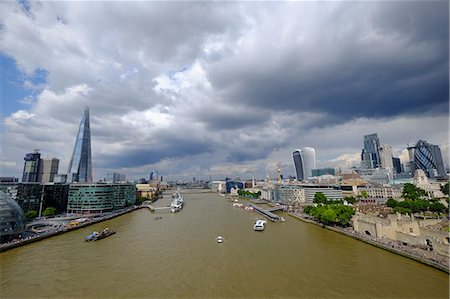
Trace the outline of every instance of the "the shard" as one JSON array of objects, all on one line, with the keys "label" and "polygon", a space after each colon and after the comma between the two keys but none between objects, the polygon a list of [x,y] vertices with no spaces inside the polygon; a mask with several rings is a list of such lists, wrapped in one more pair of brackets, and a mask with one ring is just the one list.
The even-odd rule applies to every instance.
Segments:
[{"label": "the shard", "polygon": [[91,151],[90,124],[89,119],[89,109],[90,108],[86,107],[82,118],[80,124],[74,148],[73,152],[72,157],[69,164],[67,178],[68,182],[92,182],[92,174]]}]

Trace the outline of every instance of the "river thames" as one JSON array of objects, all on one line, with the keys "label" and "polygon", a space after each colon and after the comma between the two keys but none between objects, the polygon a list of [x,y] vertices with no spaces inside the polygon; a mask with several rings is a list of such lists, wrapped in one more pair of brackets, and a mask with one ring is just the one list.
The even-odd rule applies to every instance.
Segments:
[{"label": "river thames", "polygon": [[[191,190],[181,191],[186,201],[185,209],[178,213],[163,211],[151,212],[147,209],[141,209],[114,219],[1,253],[1,298],[75,297],[82,298],[248,298],[449,298],[449,275],[430,267],[314,225],[305,223],[283,214],[285,223],[267,223],[264,232],[255,232],[252,227],[256,219],[261,219],[260,215],[236,208],[225,198],[212,193],[196,194]],[[109,227],[118,231],[115,235],[97,242],[84,243],[84,238],[94,230],[99,230]],[[158,206],[168,205],[170,194],[153,205]],[[218,244],[215,239],[219,234],[225,237],[224,243]],[[159,215],[163,219],[155,220]]]}]

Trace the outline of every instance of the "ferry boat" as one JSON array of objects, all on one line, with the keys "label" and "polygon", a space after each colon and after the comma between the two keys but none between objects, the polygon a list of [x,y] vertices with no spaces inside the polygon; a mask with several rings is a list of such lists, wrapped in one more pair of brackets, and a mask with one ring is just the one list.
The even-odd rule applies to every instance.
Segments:
[{"label": "ferry boat", "polygon": [[106,228],[99,232],[94,231],[90,236],[85,237],[85,241],[96,241],[107,237],[116,233],[115,231],[108,228]]},{"label": "ferry boat", "polygon": [[172,201],[170,205],[170,208],[171,212],[175,213],[179,211],[183,208],[184,204],[184,199],[179,192],[175,192],[172,197]]},{"label": "ferry boat", "polygon": [[254,226],[254,230],[257,231],[263,231],[265,228],[265,224],[268,222],[265,220],[257,220]]}]

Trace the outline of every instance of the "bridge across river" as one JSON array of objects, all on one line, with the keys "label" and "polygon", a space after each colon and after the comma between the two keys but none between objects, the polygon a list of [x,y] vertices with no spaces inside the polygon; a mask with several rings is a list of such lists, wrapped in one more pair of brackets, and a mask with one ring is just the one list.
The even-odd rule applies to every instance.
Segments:
[{"label": "bridge across river", "polygon": [[[264,216],[270,220],[274,222],[278,222],[283,221],[282,217],[279,216],[275,214],[268,210],[262,208],[254,204],[250,203],[249,206],[253,207],[258,213]],[[284,209],[284,207],[277,207],[276,209],[272,208],[271,210],[277,210]]]}]

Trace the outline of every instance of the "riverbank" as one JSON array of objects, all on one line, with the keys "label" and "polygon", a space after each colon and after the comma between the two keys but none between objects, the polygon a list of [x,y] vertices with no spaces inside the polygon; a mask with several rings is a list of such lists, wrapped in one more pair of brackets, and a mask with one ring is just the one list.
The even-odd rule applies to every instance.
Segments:
[{"label": "riverbank", "polygon": [[21,239],[15,242],[4,243],[0,245],[0,252],[2,252],[28,244],[40,241],[55,236],[72,231],[92,225],[101,222],[112,219],[131,212],[135,210],[140,208],[140,206],[137,206],[129,208],[116,212],[118,213],[109,214],[102,217],[98,217],[91,219],[76,226],[72,227],[65,227],[51,232],[38,235]]},{"label": "riverbank", "polygon": [[[338,227],[328,226],[311,219],[304,215],[288,212],[288,215],[304,222],[320,226],[327,229],[347,236],[352,238],[391,252],[414,260],[432,267],[447,273],[449,273],[449,269],[448,258],[444,257],[439,258],[435,253],[431,253],[427,251],[415,248],[409,248],[397,242],[388,240],[384,242],[374,237],[370,237],[365,235],[359,234],[352,229],[350,230]],[[432,255],[431,257],[426,256],[427,254]]]}]

